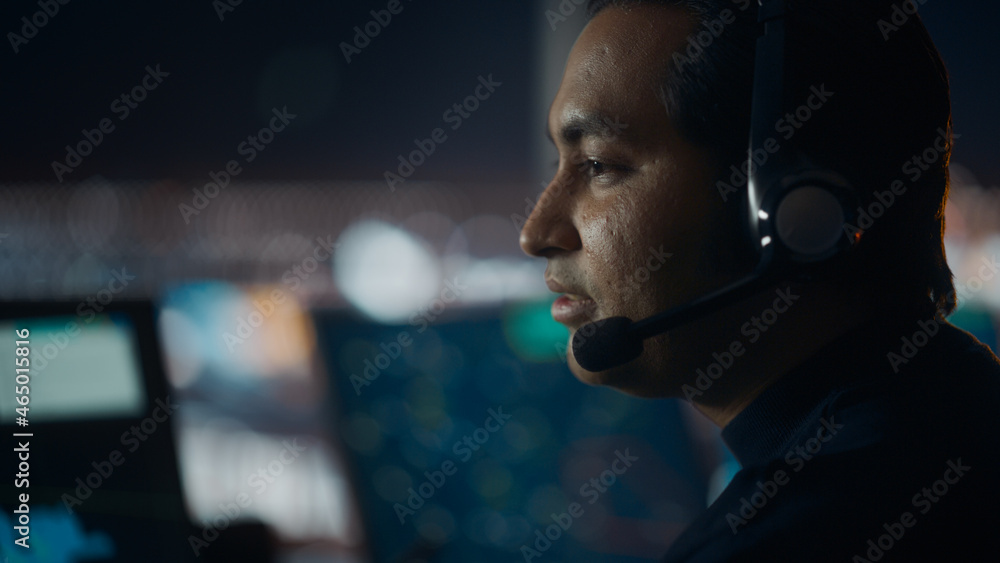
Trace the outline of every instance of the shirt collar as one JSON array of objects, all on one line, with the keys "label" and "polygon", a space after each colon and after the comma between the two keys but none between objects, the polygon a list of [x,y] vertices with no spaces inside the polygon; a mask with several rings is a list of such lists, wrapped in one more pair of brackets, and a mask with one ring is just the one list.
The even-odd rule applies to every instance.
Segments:
[{"label": "shirt collar", "polygon": [[818,416],[816,412],[834,392],[857,383],[892,374],[888,353],[899,348],[902,337],[912,335],[919,327],[916,321],[921,315],[896,316],[863,324],[838,338],[772,384],[762,392],[722,430],[722,438],[743,467],[761,465],[784,456],[791,445],[790,441],[804,425]]}]

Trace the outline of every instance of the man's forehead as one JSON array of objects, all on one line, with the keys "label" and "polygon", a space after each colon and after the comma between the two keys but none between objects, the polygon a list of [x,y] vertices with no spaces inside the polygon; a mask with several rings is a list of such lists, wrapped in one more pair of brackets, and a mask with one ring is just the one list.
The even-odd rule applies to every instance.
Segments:
[{"label": "man's forehead", "polygon": [[674,50],[683,47],[689,34],[694,30],[695,19],[680,7],[646,3],[640,4],[636,3],[622,6],[611,5],[594,16],[581,33],[571,51],[569,59],[586,72],[598,67],[625,67],[632,63],[641,63],[648,65],[668,62]]},{"label": "man's forehead", "polygon": [[580,35],[569,56],[562,82],[549,114],[548,137],[570,142],[584,135],[628,137],[628,126],[644,119],[652,111],[661,111],[658,95],[667,65],[674,50],[682,46],[693,23],[680,8],[657,6],[634,5],[626,8],[608,7],[597,14]]},{"label": "man's forehead", "polygon": [[[597,14],[577,40],[567,62],[562,82],[550,109],[546,133],[552,141],[573,144],[586,137],[613,138],[618,141],[641,140],[645,132],[659,136],[667,118],[659,95],[665,70],[673,50],[684,43],[691,25],[681,10],[653,6],[651,14],[635,9],[607,8]],[[646,131],[652,127],[660,131]]]}]

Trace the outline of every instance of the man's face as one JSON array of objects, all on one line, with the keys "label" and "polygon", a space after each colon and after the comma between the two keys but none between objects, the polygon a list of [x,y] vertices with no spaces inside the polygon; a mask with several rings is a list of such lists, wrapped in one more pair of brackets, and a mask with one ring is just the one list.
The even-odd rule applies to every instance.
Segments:
[{"label": "man's face", "polygon": [[[713,186],[713,173],[707,153],[684,140],[672,125],[659,96],[663,72],[674,51],[685,47],[688,34],[693,30],[693,21],[677,8],[634,4],[626,9],[610,7],[603,10],[588,24],[571,51],[560,87],[548,116],[548,130],[560,154],[558,170],[522,229],[521,246],[527,254],[547,258],[546,281],[553,292],[564,294],[552,306],[553,317],[574,332],[592,320],[622,315],[637,320],[688,301],[733,280],[738,266],[730,257],[738,232],[736,209],[728,208]],[[731,319],[719,314],[646,341],[645,353],[633,363],[598,374],[581,369],[568,351],[571,370],[583,382],[608,385],[642,396],[677,395],[682,384],[693,378],[696,367],[707,364],[714,350],[723,349],[738,333],[738,329],[720,330],[720,323],[728,328]]]}]

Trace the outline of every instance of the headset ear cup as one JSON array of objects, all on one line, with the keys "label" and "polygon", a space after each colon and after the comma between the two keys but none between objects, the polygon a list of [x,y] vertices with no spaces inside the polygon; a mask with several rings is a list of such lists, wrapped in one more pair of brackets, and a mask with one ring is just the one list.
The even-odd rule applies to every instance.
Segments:
[{"label": "headset ear cup", "polygon": [[837,253],[843,245],[844,231],[847,215],[841,200],[827,189],[816,184],[806,183],[787,191],[778,204],[774,217],[774,233],[778,243],[790,251],[792,260],[801,263],[811,263],[826,259]]}]

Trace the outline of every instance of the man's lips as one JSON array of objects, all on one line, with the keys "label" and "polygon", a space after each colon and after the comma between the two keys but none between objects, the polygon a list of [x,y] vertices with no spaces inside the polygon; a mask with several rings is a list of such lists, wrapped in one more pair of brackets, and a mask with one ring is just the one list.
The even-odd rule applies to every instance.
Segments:
[{"label": "man's lips", "polygon": [[597,307],[596,303],[592,298],[574,295],[564,294],[554,301],[551,308],[551,314],[556,321],[569,326],[575,326],[584,324],[594,319],[594,313]]},{"label": "man's lips", "polygon": [[551,313],[555,321],[571,326],[578,325],[593,320],[597,305],[595,300],[581,291],[574,288],[569,288],[551,278],[546,278],[546,284],[550,290],[557,293],[564,293],[552,304]]}]

